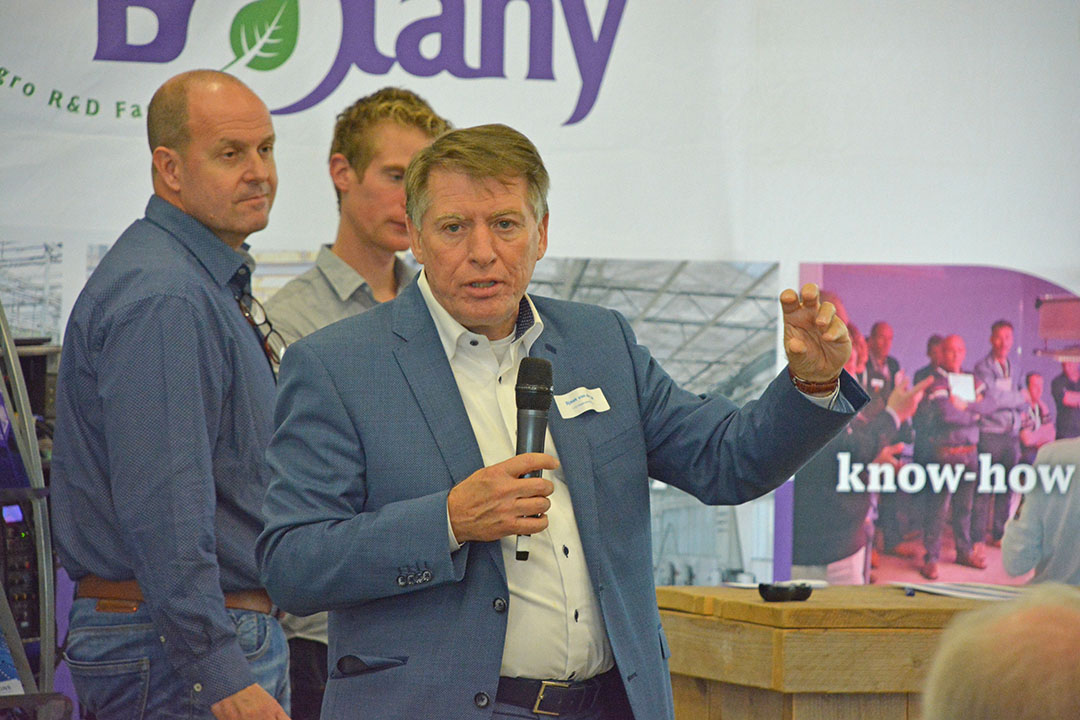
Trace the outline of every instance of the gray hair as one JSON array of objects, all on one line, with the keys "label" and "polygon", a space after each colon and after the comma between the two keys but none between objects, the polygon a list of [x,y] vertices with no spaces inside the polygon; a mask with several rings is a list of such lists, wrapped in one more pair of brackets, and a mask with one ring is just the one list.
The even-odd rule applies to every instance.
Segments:
[{"label": "gray hair", "polygon": [[1048,583],[1028,589],[1017,598],[958,615],[945,630],[925,683],[922,713],[923,720],[1053,720],[1080,717],[1080,590],[1057,583]]},{"label": "gray hair", "polygon": [[507,182],[520,178],[525,179],[527,197],[536,221],[541,221],[548,212],[547,199],[549,176],[537,149],[525,135],[505,125],[492,124],[452,130],[441,135],[429,146],[419,151],[410,162],[405,174],[406,212],[414,227],[420,228],[422,218],[430,205],[428,182],[431,172],[440,169],[464,174],[474,180],[496,179]]}]

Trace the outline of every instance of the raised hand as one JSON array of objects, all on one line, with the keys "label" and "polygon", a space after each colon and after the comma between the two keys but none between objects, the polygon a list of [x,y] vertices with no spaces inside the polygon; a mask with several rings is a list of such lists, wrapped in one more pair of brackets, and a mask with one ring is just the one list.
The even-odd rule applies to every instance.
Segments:
[{"label": "raised hand", "polygon": [[817,284],[809,283],[803,286],[799,294],[790,288],[783,291],[780,295],[784,324],[784,346],[790,368],[795,375],[803,380],[815,383],[829,382],[837,377],[851,353],[852,345],[846,326],[836,315],[835,306],[829,302],[821,302]]}]

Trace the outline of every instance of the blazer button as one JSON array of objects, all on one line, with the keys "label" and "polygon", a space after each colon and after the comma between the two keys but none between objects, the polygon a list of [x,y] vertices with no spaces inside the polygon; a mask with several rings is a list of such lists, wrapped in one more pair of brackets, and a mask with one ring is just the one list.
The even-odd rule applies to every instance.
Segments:
[{"label": "blazer button", "polygon": [[407,583],[406,579],[404,575],[399,575],[397,578],[397,584],[401,587],[405,587]]},{"label": "blazer button", "polygon": [[412,585],[416,583],[416,575],[412,573],[410,573],[407,577],[406,581],[408,585]]},{"label": "blazer button", "polygon": [[432,577],[432,573],[428,570],[424,570],[420,576],[420,582],[427,582],[431,581]]},{"label": "blazer button", "polygon": [[474,704],[479,708],[486,708],[491,702],[490,698],[487,694],[483,692],[478,692],[474,697]]},{"label": "blazer button", "polygon": [[493,607],[496,612],[501,613],[505,612],[507,608],[507,604],[506,600],[498,596],[493,602]]}]

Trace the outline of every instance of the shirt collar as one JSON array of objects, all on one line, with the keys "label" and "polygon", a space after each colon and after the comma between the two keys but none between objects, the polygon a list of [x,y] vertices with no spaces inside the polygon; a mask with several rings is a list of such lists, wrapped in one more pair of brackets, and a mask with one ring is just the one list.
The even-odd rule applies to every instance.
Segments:
[{"label": "shirt collar", "polygon": [[[486,337],[472,332],[459,323],[435,298],[426,277],[426,273],[421,271],[416,282],[438,332],[440,340],[448,359],[452,361],[457,351],[459,341],[463,338],[480,339],[487,341]],[[543,321],[528,295],[526,293],[521,299],[514,332],[514,341],[523,343],[527,352],[543,330]]]},{"label": "shirt collar", "polygon": [[240,255],[242,263],[229,281],[230,286],[237,290],[242,294],[251,294],[251,279],[254,274],[256,263],[254,258],[249,251],[250,246],[244,242],[236,252]]},{"label": "shirt collar", "polygon": [[[318,253],[315,263],[341,302],[346,302],[358,289],[365,288],[370,293],[369,285],[365,278],[352,267],[333,252],[331,245],[322,245]],[[399,292],[411,279],[411,270],[399,257],[395,257],[394,266],[394,272]]]},{"label": "shirt collar", "polygon": [[250,275],[254,268],[254,259],[247,252],[248,244],[243,244],[240,251],[234,250],[204,225],[196,219],[157,195],[152,195],[146,209],[146,219],[164,229],[189,251],[219,285],[228,285],[243,265],[248,269],[246,281],[250,281]]}]

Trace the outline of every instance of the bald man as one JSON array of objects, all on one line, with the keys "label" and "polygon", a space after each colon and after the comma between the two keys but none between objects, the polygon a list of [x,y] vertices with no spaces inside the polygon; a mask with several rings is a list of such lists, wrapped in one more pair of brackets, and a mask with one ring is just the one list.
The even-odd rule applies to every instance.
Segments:
[{"label": "bald man", "polygon": [[251,90],[229,74],[198,70],[171,78],[156,92],[147,110],[153,189],[145,214],[124,232],[93,273],[72,310],[65,335],[57,392],[57,432],[51,481],[56,547],[64,568],[78,584],[64,651],[82,707],[98,718],[210,718],[240,720],[285,718],[289,700],[285,637],[259,580],[253,545],[262,525],[260,506],[266,486],[262,458],[272,430],[276,364],[282,347],[250,291],[251,261],[245,238],[266,226],[277,184],[273,128],[267,108]]}]

